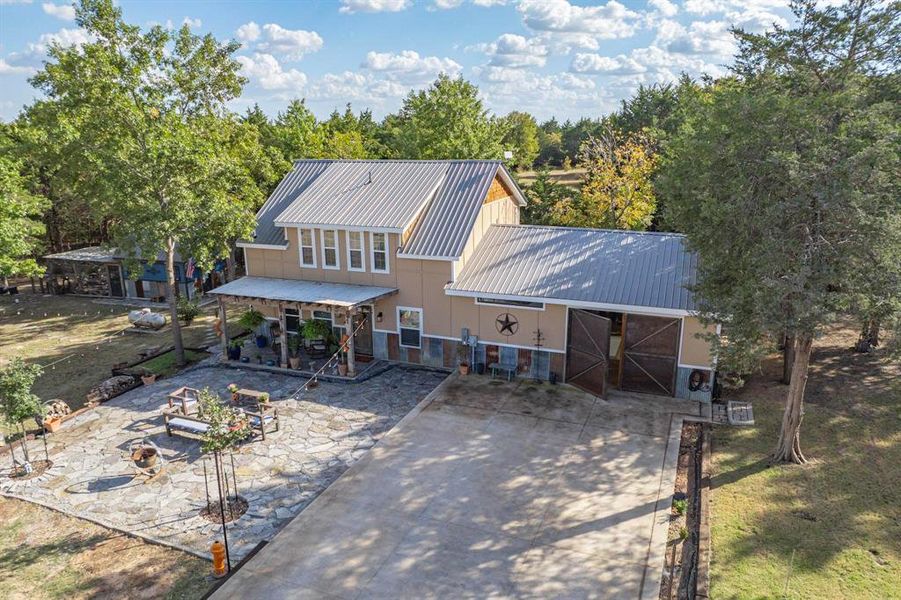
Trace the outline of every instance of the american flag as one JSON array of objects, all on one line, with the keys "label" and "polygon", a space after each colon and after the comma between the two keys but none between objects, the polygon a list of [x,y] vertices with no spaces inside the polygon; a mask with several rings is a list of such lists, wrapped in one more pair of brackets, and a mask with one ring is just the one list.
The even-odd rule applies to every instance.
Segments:
[{"label": "american flag", "polygon": [[193,278],[194,273],[195,269],[195,263],[193,258],[190,258],[187,265],[186,270],[186,278],[190,279]]}]

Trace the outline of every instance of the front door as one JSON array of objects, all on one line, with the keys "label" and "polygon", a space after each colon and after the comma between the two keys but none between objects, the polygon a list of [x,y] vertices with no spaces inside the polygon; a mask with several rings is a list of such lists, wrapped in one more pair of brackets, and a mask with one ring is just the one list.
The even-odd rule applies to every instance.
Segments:
[{"label": "front door", "polygon": [[566,382],[605,399],[610,343],[611,319],[587,311],[570,308],[566,368]]},{"label": "front door", "polygon": [[114,297],[123,297],[124,295],[122,278],[120,269],[118,265],[107,265],[110,285],[110,295]]},{"label": "front door", "polygon": [[[362,306],[353,318],[353,331],[356,331],[354,338],[354,347],[355,353],[372,356],[373,350],[372,327],[372,309],[368,306]],[[363,326],[357,331],[357,328],[363,319],[365,319]]]},{"label": "front door", "polygon": [[628,314],[626,319],[621,390],[667,395],[672,396],[674,392],[680,333],[681,319]]}]

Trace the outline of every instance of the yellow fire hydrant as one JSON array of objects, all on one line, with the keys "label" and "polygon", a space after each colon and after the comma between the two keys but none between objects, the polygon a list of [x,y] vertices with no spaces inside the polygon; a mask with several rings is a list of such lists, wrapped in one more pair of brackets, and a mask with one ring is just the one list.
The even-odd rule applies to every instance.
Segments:
[{"label": "yellow fire hydrant", "polygon": [[218,578],[225,576],[227,572],[226,561],[225,548],[223,544],[217,540],[213,542],[210,549],[213,559],[213,575]]}]

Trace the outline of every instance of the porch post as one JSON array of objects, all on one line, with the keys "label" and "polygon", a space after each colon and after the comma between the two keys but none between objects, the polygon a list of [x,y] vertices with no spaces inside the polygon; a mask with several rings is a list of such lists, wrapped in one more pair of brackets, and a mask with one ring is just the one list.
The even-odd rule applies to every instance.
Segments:
[{"label": "porch post", "polygon": [[287,368],[288,364],[287,332],[286,329],[286,318],[284,304],[283,302],[279,301],[278,306],[280,330],[280,343],[281,365],[283,368]]},{"label": "porch post", "polygon": [[352,311],[348,311],[346,317],[346,329],[348,333],[347,352],[347,371],[349,376],[353,376],[355,373],[355,362],[354,331],[353,315],[356,310]]},{"label": "porch post", "polygon": [[229,342],[227,331],[227,326],[225,304],[223,298],[221,296],[217,296],[220,327],[222,332],[221,341],[222,359],[227,361],[227,350]]}]

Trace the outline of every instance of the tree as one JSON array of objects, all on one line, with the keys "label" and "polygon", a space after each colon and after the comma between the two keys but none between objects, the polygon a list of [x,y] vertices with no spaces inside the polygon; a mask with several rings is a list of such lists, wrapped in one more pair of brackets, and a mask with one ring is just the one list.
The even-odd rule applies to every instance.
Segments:
[{"label": "tree", "polygon": [[33,276],[43,274],[43,268],[35,261],[34,254],[41,244],[41,237],[44,232],[44,227],[40,219],[48,204],[44,198],[33,195],[26,190],[25,183],[19,172],[20,164],[4,154],[0,156],[0,274],[4,287],[8,287],[8,278],[16,275]]},{"label": "tree", "polygon": [[586,169],[579,199],[564,220],[570,225],[603,228],[644,230],[650,225],[655,209],[655,196],[651,179],[658,161],[649,149],[646,138],[641,134],[632,134],[624,138],[610,126],[599,137],[591,136],[583,143],[580,155],[580,165]]},{"label": "tree", "polygon": [[[800,441],[804,394],[814,339],[837,315],[872,295],[874,268],[889,269],[890,277],[901,278],[901,262],[873,259],[873,252],[898,254],[901,235],[898,181],[901,132],[899,125],[897,62],[898,34],[897,5],[857,0],[840,7],[818,8],[812,0],[793,4],[797,27],[760,35],[736,32],[742,44],[734,78],[718,82],[669,145],[659,184],[668,191],[667,219],[688,237],[689,245],[700,254],[697,293],[704,318],[721,320],[727,336],[723,343],[753,347],[788,336],[793,352],[791,375],[779,438],[773,460],[805,463]],[[888,84],[894,93],[876,93]]]},{"label": "tree", "polygon": [[540,168],[537,172],[535,180],[525,191],[528,201],[522,213],[524,223],[539,225],[554,225],[560,223],[561,214],[568,211],[572,196],[571,191],[552,179],[547,168]]},{"label": "tree", "polygon": [[21,446],[23,453],[25,465],[30,465],[30,460],[26,440],[26,430],[24,426],[24,421],[31,418],[42,418],[44,407],[39,398],[31,391],[35,381],[43,372],[39,365],[28,365],[19,357],[15,357],[0,372],[0,405],[4,419],[7,424],[18,428],[21,433]]},{"label": "tree", "polygon": [[513,151],[512,168],[519,170],[526,170],[532,167],[539,153],[538,132],[538,127],[534,117],[527,113],[515,111],[510,113],[503,118],[506,133],[503,139],[504,150]]},{"label": "tree", "polygon": [[560,124],[553,118],[541,124],[538,132],[539,152],[537,162],[542,165],[549,165],[560,166],[563,160],[562,139]]},{"label": "tree", "polygon": [[52,45],[46,65],[32,80],[69,123],[77,124],[84,149],[84,163],[92,172],[89,191],[93,204],[113,217],[110,233],[113,242],[129,256],[131,263],[161,254],[165,259],[172,330],[178,364],[184,364],[184,350],[177,315],[175,268],[176,253],[193,258],[201,269],[211,268],[215,260],[228,254],[233,240],[251,235],[254,224],[253,208],[260,200],[260,192],[247,165],[247,156],[260,152],[259,138],[254,129],[244,126],[226,112],[226,104],[240,94],[244,81],[238,74],[240,64],[233,59],[238,43],[219,44],[211,35],[197,36],[186,26],[174,33],[156,25],[145,33],[123,21],[120,9],[109,0],[83,0],[76,8],[76,22],[96,41],[68,48]]},{"label": "tree", "polygon": [[306,106],[304,100],[293,99],[289,104],[286,110],[278,115],[275,121],[275,142],[281,151],[284,158],[288,161],[293,161],[306,158],[322,158],[324,142],[315,117]]},{"label": "tree", "polygon": [[461,78],[453,79],[443,73],[426,91],[410,92],[396,118],[386,120],[393,150],[397,157],[412,159],[500,159],[503,154],[503,129],[498,120],[490,117],[481,100],[476,86]]}]

